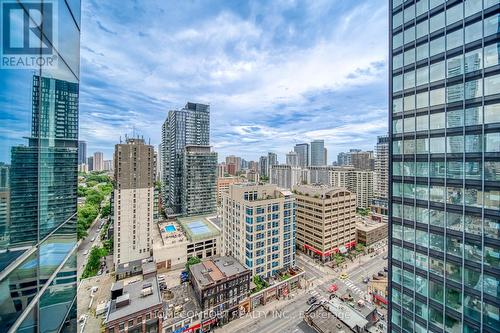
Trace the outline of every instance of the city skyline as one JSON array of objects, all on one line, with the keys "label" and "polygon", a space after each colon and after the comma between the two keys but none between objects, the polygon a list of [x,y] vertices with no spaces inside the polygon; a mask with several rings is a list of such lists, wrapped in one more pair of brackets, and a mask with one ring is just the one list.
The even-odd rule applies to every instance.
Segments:
[{"label": "city skyline", "polygon": [[[88,142],[88,152],[101,151],[111,157],[114,145],[120,135],[136,133],[148,138],[155,147],[161,142],[158,129],[170,110],[182,107],[186,100],[210,104],[212,111],[211,145],[219,154],[219,159],[235,153],[253,161],[269,151],[278,152],[280,160],[297,143],[323,139],[329,150],[329,165],[339,152],[348,150],[352,144],[364,150],[371,150],[378,135],[387,133],[386,24],[386,1],[353,3],[278,4],[266,5],[255,3],[231,7],[226,4],[216,3],[207,8],[201,4],[185,4],[172,9],[167,3],[158,8],[146,3],[140,10],[128,4],[119,4],[121,16],[110,15],[118,11],[116,3],[99,4],[88,2],[82,4],[82,20],[87,29],[82,31],[82,71],[80,139]],[[309,65],[300,74],[290,70],[299,62]],[[360,26],[369,21],[373,29],[367,33]],[[195,12],[199,18],[196,22],[184,22]],[[160,16],[173,23],[167,27],[163,26]],[[139,53],[130,49],[127,44],[143,50]],[[361,52],[369,44],[372,53]],[[342,50],[334,45],[347,45]],[[287,52],[287,61],[281,58]],[[116,100],[117,93],[124,97]],[[161,54],[161,60],[154,54]]]}]

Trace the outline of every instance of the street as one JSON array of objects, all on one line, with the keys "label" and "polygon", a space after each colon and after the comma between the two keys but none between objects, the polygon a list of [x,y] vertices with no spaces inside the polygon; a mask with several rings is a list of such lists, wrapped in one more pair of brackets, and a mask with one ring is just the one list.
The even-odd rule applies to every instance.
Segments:
[{"label": "street", "polygon": [[[99,227],[101,223],[100,214],[94,221],[88,230],[88,235],[83,239],[82,239],[77,252],[77,270],[78,280],[82,274],[85,267],[86,262],[92,246],[95,245],[99,246],[101,241],[99,235],[100,231]],[[94,242],[90,241],[95,237]],[[88,251],[87,255],[83,254]]]},{"label": "street", "polygon": [[257,308],[252,312],[215,331],[218,332],[231,332],[240,331],[252,333],[263,332],[271,332],[310,333],[315,332],[303,320],[303,314],[309,307],[306,302],[311,296],[315,296],[319,301],[328,299],[330,295],[328,289],[333,282],[340,288],[335,294],[341,295],[350,288],[351,293],[363,298],[366,293],[367,285],[362,282],[362,278],[378,273],[387,265],[387,261],[382,258],[388,253],[381,250],[379,254],[367,255],[360,259],[354,260],[345,271],[348,279],[342,280],[338,278],[341,272],[337,273],[331,268],[317,264],[310,258],[302,254],[297,254],[297,265],[306,270],[306,278],[312,286],[292,293],[292,300],[278,300]]}]

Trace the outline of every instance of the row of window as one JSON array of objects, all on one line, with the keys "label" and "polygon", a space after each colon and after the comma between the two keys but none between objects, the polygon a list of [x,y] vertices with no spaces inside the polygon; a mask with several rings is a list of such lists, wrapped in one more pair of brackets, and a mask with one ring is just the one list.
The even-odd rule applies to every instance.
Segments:
[{"label": "row of window", "polygon": [[500,161],[470,161],[465,161],[450,160],[446,161],[426,161],[422,162],[418,161],[414,162],[393,162],[393,175],[396,176],[441,178],[456,179],[464,179],[479,180],[483,179],[487,181],[500,181]]},{"label": "row of window", "polygon": [[[446,278],[447,280],[455,282],[461,285],[463,280],[464,288],[470,288],[491,296],[496,297],[500,297],[499,289],[500,285],[500,281],[494,274],[485,272],[482,273],[471,267],[461,265],[449,260],[445,262],[444,260],[432,257],[425,254],[408,249],[393,245],[393,258],[408,265],[416,267],[433,274],[437,277]],[[421,281],[427,278],[419,276],[419,279],[416,291],[425,297],[425,284]],[[407,281],[403,280],[403,286],[415,291],[415,287],[411,280]],[[393,271],[397,268],[393,265]]]},{"label": "row of window", "polygon": [[486,153],[493,153],[500,152],[500,133],[487,133],[483,135],[481,134],[458,135],[443,137],[438,137],[396,140],[393,141],[393,155],[406,154],[436,154],[453,153],[457,154],[468,153],[480,153],[484,151]]},{"label": "row of window", "polygon": [[435,130],[449,128],[449,129],[459,127],[485,124],[500,123],[500,104],[490,104],[483,107],[473,107],[464,109],[450,110],[446,112],[442,112],[412,116],[397,119],[393,117],[392,129],[394,134],[407,133],[422,131]]},{"label": "row of window", "polygon": [[[499,14],[495,14],[479,21],[465,26],[464,28],[460,28],[445,35],[431,40],[430,45],[431,56],[463,45],[495,34],[498,32],[499,18]],[[393,51],[422,37],[426,36],[444,27],[444,13],[440,13],[429,20],[424,21],[401,32],[393,36]],[[412,45],[406,48],[414,48]]]},{"label": "row of window", "polygon": [[493,210],[500,210],[500,191],[498,188],[494,190],[490,189],[483,190],[472,188],[466,188],[455,186],[445,186],[407,183],[403,183],[393,182],[393,196],[398,196],[408,198],[457,205],[464,205],[472,207],[482,207]]},{"label": "row of window", "polygon": [[[409,22],[430,10],[436,8],[436,7],[445,3],[445,0],[420,0],[405,7],[393,15],[393,23],[392,28],[394,29],[400,26],[401,24]],[[484,7],[483,6],[483,0],[467,0],[447,9],[446,12],[446,21],[448,25],[458,21],[464,17],[468,17],[479,12],[484,8],[486,9],[498,3],[498,0],[484,0]],[[405,0],[392,0],[392,8],[394,9],[401,5]]]},{"label": "row of window", "polygon": [[[417,87],[424,87],[428,84],[440,81],[446,78],[451,78],[459,76],[498,65],[500,62],[500,43],[494,43],[479,49],[473,50],[464,54],[461,54],[433,63],[429,66],[425,65],[414,70],[408,70],[403,74],[393,76],[393,93]],[[393,61],[398,61],[395,65],[401,67],[402,63],[402,57],[396,56]],[[475,85],[468,89],[478,89]]]},{"label": "row of window", "polygon": [[[470,215],[468,214],[464,215],[460,213],[435,209],[394,203],[393,206],[393,216],[408,221],[414,221],[418,223],[432,226],[441,227],[457,231],[464,232],[474,235],[484,235],[484,237],[494,239],[500,239],[500,219],[482,218],[479,216]],[[398,222],[393,222],[393,227],[398,224]]]},{"label": "row of window", "polygon": [[[462,82],[452,84],[445,87],[440,86],[440,87],[405,96],[406,97],[398,97],[393,99],[393,113],[412,111],[416,109],[438,106],[446,103],[450,103],[462,101],[470,99],[479,98],[483,96],[487,96],[499,94],[500,90],[500,74],[487,77],[468,81],[464,83]],[[394,84],[400,84],[395,81],[394,80]]]}]

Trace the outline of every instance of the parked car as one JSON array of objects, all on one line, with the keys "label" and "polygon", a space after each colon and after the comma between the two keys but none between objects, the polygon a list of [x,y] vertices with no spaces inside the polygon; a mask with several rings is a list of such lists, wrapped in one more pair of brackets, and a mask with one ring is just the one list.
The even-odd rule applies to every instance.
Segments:
[{"label": "parked car", "polygon": [[384,267],[384,272],[388,272],[388,268],[386,267]]},{"label": "parked car", "polygon": [[310,305],[314,304],[317,300],[318,299],[314,296],[310,297],[307,301],[307,304]]},{"label": "parked car", "polygon": [[91,242],[94,242],[96,238],[95,235],[91,240]]},{"label": "parked car", "polygon": [[386,256],[383,257],[384,260],[387,260],[388,258],[387,254]]},{"label": "parked car", "polygon": [[369,277],[365,277],[363,280],[363,283],[367,284],[370,280],[370,278]]},{"label": "parked car", "polygon": [[90,250],[85,250],[83,254],[86,256],[88,255],[89,251]]},{"label": "parked car", "polygon": [[385,276],[385,273],[383,271],[379,271],[378,274],[378,276],[383,277]]}]

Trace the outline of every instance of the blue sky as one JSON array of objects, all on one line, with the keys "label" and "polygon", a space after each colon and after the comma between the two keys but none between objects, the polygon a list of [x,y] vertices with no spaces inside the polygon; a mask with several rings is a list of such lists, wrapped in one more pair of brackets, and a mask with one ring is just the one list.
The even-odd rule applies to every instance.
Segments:
[{"label": "blue sky", "polygon": [[221,161],[226,155],[235,154],[247,159],[255,159],[269,151],[277,152],[281,163],[295,143],[324,139],[329,150],[329,163],[336,158],[336,154],[351,148],[373,149],[377,136],[387,132],[387,0],[247,1],[105,1],[89,0],[82,3],[81,78],[80,95],[80,138],[88,141],[89,153],[100,149],[108,159],[121,135],[136,133],[149,138],[156,146],[160,141],[161,126],[169,110],[182,107],[188,101],[211,104],[211,142]]}]

